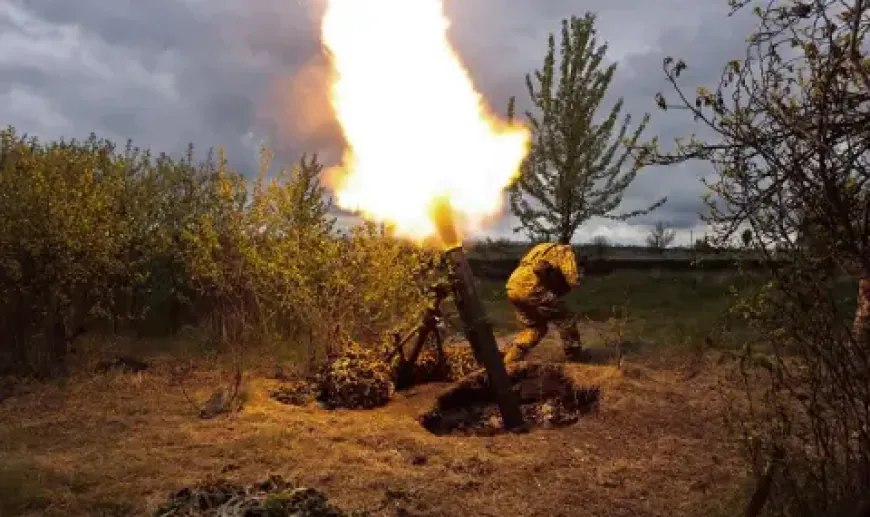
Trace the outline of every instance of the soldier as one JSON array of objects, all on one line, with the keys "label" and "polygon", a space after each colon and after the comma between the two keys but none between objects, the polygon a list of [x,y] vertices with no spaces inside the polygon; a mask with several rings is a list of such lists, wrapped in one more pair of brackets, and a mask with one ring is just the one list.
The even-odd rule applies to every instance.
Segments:
[{"label": "soldier", "polygon": [[566,355],[570,360],[582,360],[587,357],[582,345],[574,316],[561,298],[578,286],[582,268],[578,273],[577,260],[571,246],[566,244],[545,243],[537,245],[524,256],[516,270],[511,275],[506,284],[507,296],[516,309],[517,318],[524,327],[504,356],[505,363],[522,360],[532,348],[538,345],[545,336],[550,322],[556,326]]}]

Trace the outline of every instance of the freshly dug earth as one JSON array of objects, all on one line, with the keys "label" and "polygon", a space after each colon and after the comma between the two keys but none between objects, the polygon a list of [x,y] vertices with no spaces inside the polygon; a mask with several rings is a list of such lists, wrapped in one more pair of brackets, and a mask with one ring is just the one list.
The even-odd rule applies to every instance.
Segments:
[{"label": "freshly dug earth", "polygon": [[183,488],[174,494],[154,512],[153,517],[350,517],[355,514],[348,514],[330,505],[326,496],[315,489],[307,488],[293,487],[279,476],[271,476],[267,480],[248,486],[234,484],[222,479],[201,483],[193,487]]},{"label": "freshly dug earth", "polygon": [[[371,409],[382,406],[389,402],[395,392],[395,381],[399,362],[395,361],[389,365],[382,359],[383,353],[379,350],[352,344],[339,356],[331,360],[309,379],[293,380],[284,383],[271,392],[272,398],[286,404],[305,405],[315,401],[330,409]],[[440,362],[435,347],[427,347],[422,350],[414,366],[411,376],[413,385],[431,382],[450,382],[462,378],[479,369],[470,347],[466,345],[449,345],[444,347],[444,362]]]},{"label": "freshly dug earth", "polygon": [[[508,375],[521,406],[521,410],[526,423],[533,427],[553,428],[574,424],[585,414],[597,408],[600,398],[600,388],[596,386],[581,386],[566,373],[564,366],[555,364],[521,362],[508,366]],[[493,435],[503,430],[503,424],[485,371],[479,371],[450,387],[438,397],[433,407],[417,417],[424,428],[436,435],[454,434],[463,435]]]}]

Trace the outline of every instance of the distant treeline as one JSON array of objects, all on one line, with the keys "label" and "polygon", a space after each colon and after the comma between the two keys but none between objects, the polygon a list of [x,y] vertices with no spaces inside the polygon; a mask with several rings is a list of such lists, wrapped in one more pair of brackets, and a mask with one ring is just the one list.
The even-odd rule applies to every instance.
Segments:
[{"label": "distant treeline", "polygon": [[[761,260],[747,259],[741,260],[729,259],[707,258],[696,261],[692,260],[668,259],[591,259],[586,262],[585,272],[589,275],[604,275],[621,270],[654,270],[677,271],[714,271],[737,270],[738,267],[751,270],[758,270],[769,265]],[[519,259],[492,259],[469,257],[469,263],[476,276],[492,280],[506,280],[519,263]]]},{"label": "distant treeline", "polygon": [[[575,252],[579,255],[598,260],[631,259],[657,260],[661,259],[690,261],[700,258],[722,260],[751,259],[761,260],[765,258],[762,252],[738,246],[726,247],[715,247],[708,243],[706,239],[697,239],[693,246],[673,246],[663,249],[653,249],[648,246],[610,243],[602,238],[598,243],[580,243],[574,245]],[[488,259],[519,258],[531,248],[532,243],[519,241],[484,239],[467,243],[466,247],[475,258]]]}]

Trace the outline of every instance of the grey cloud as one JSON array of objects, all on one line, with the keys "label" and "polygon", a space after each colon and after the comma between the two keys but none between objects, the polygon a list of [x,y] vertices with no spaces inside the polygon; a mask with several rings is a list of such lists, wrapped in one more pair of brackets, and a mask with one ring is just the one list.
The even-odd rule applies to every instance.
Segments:
[{"label": "grey cloud", "polygon": [[[37,96],[47,100],[63,116],[75,122],[77,134],[93,131],[117,140],[133,138],[136,143],[172,152],[181,152],[189,141],[204,146],[225,144],[239,166],[250,167],[250,154],[242,145],[242,136],[251,130],[256,100],[261,97],[273,71],[271,65],[245,55],[227,43],[220,19],[207,12],[197,13],[178,0],[162,0],[145,4],[126,1],[111,2],[111,6],[89,0],[68,5],[38,0],[29,2],[8,2],[0,13],[6,29],[2,38],[10,38],[26,50],[24,55],[0,57],[0,84],[16,84],[26,87]],[[63,45],[72,48],[65,67],[57,67]]]},{"label": "grey cloud", "polygon": [[[274,149],[282,162],[295,161],[302,152],[317,153],[329,163],[340,159],[341,135],[330,115],[326,94],[325,62],[319,51],[318,24],[323,2],[215,0],[133,0],[58,2],[54,0],[0,0],[0,122],[46,138],[85,136],[91,131],[121,141],[131,138],[138,144],[169,152],[182,152],[189,141],[201,147],[225,145],[235,166],[253,171],[256,147],[261,141]],[[664,143],[695,130],[688,115],[656,112],[651,98],[658,90],[667,92],[660,66],[664,54],[681,55],[689,60],[689,82],[714,83],[724,62],[742,53],[746,21],[725,19],[725,0],[663,0],[655,3],[632,0],[595,0],[579,6],[574,0],[445,0],[445,9],[452,22],[450,38],[494,112],[503,114],[509,97],[516,95],[521,109],[525,104],[525,75],[541,65],[548,32],[559,32],[560,19],[589,10],[598,13],[599,40],[609,44],[609,57],[620,62],[605,108],[620,96],[625,98],[624,112],[633,114],[636,122],[645,111],[654,115],[646,136],[658,135]],[[625,196],[623,209],[632,211],[666,194],[671,201],[659,211],[633,222],[640,228],[661,219],[684,229],[696,224],[702,188],[697,179],[708,172],[701,163],[642,172]],[[592,221],[580,231],[582,237],[607,229],[624,237],[634,229],[603,221]],[[494,235],[510,234],[514,222],[507,217],[492,228]]]},{"label": "grey cloud", "polygon": [[[702,137],[713,137],[712,133],[700,123],[694,124],[688,112],[671,110],[664,112],[654,107],[653,98],[658,91],[676,103],[678,100],[672,86],[668,84],[661,67],[665,56],[685,59],[689,67],[681,76],[680,83],[684,93],[691,99],[697,86],[715,87],[728,60],[741,57],[745,51],[744,38],[752,27],[748,13],[741,13],[730,19],[723,16],[723,11],[711,13],[699,23],[697,27],[666,32],[660,37],[655,49],[645,53],[628,56],[620,62],[617,74],[625,74],[615,80],[611,95],[625,98],[625,111],[633,113],[650,112],[652,119],[645,136],[658,136],[662,147],[667,150],[673,148],[675,138],[696,134]],[[691,162],[677,166],[657,167],[643,170],[636,181],[626,192],[626,208],[638,208],[656,197],[668,196],[668,203],[658,211],[636,219],[637,224],[651,224],[658,220],[670,221],[673,226],[686,229],[698,223],[698,213],[707,211],[700,196],[706,191],[700,180],[713,172],[709,164],[701,162]]]},{"label": "grey cloud", "polygon": [[[632,129],[647,112],[653,117],[642,138],[658,136],[664,148],[670,147],[675,137],[707,133],[684,112],[660,112],[652,101],[657,92],[672,93],[661,68],[663,58],[668,54],[685,58],[691,66],[683,78],[690,95],[698,85],[714,86],[724,63],[743,54],[745,36],[751,27],[748,17],[743,13],[729,19],[724,1],[693,2],[678,0],[642,4],[618,0],[606,2],[594,2],[582,7],[597,13],[598,42],[608,44],[608,59],[618,61],[618,69],[598,115],[605,116],[618,97],[624,99],[622,114],[632,114]],[[558,41],[561,19],[573,14],[582,15],[573,2],[515,3],[508,9],[501,0],[485,0],[468,9],[456,3],[455,10],[468,16],[454,30],[454,41],[495,111],[503,113],[508,97],[517,96],[518,112],[529,107],[524,76],[541,66],[548,33],[554,32]],[[678,228],[689,230],[699,224],[698,213],[706,210],[700,197],[705,190],[699,179],[711,173],[708,163],[690,163],[685,165],[644,169],[625,193],[620,211],[626,212],[644,208],[663,196],[669,197],[666,205],[650,214],[632,219],[631,223],[641,228],[662,220]],[[609,220],[593,219],[577,233],[580,238],[594,234],[596,228],[616,225]],[[492,230],[499,235],[510,235],[515,220],[508,218]],[[474,40],[480,36],[472,27],[486,27],[486,36],[491,42],[485,50]],[[504,12],[497,22],[487,25],[485,19],[487,13]]]}]

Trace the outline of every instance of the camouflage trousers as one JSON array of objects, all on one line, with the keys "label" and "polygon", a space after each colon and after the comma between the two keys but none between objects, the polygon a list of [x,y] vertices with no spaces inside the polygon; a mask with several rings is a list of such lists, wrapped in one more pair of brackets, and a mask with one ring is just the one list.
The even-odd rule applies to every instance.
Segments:
[{"label": "camouflage trousers", "polygon": [[576,315],[571,312],[563,301],[551,293],[540,297],[532,297],[525,299],[510,299],[516,310],[516,317],[523,327],[504,357],[506,363],[521,360],[535,347],[541,342],[548,332],[549,324],[553,324],[556,328],[566,354],[570,357],[582,350],[582,344],[576,321]]}]

